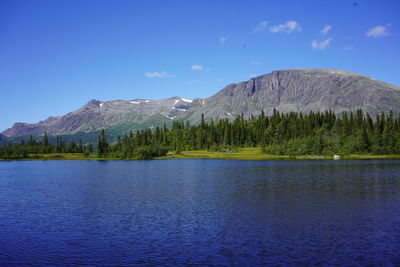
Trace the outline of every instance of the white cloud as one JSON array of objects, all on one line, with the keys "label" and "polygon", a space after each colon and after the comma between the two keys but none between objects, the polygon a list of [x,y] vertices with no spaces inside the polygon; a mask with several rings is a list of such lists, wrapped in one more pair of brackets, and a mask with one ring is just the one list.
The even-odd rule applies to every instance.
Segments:
[{"label": "white cloud", "polygon": [[331,25],[327,25],[320,31],[320,35],[326,35],[332,28],[332,26]]},{"label": "white cloud", "polygon": [[253,60],[249,62],[251,63],[249,64],[256,65],[254,66],[260,65],[260,62]]},{"label": "white cloud", "polygon": [[345,45],[344,50],[353,50],[356,48],[352,45],[348,45],[350,46],[346,46]]},{"label": "white cloud", "polygon": [[219,43],[222,45],[224,45],[228,38],[227,36],[221,36],[219,39]]},{"label": "white cloud", "polygon": [[314,51],[315,50],[324,50],[328,48],[333,38],[329,37],[323,37],[321,36],[326,36],[332,28],[332,26],[330,25],[325,25],[320,32],[316,35],[315,39],[312,40],[311,45]]},{"label": "white cloud", "polygon": [[194,64],[196,65],[192,65],[191,68],[192,70],[196,70],[209,72],[210,70],[210,68],[205,68],[204,66],[198,65]]},{"label": "white cloud", "polygon": [[324,41],[318,42],[315,40],[312,41],[311,45],[314,50],[325,50],[329,45],[332,40],[332,38],[329,38],[325,40]]},{"label": "white cloud", "polygon": [[204,70],[204,67],[200,65],[192,65],[191,68],[193,70]]},{"label": "white cloud", "polygon": [[256,77],[256,74],[250,74],[248,75],[250,79]]},{"label": "white cloud", "polygon": [[163,72],[148,72],[144,73],[144,76],[148,78],[160,78],[173,77],[173,75],[169,74],[165,71],[161,71]]},{"label": "white cloud", "polygon": [[387,31],[387,27],[381,26],[375,26],[367,31],[366,34],[367,37],[371,37],[375,38],[382,37],[389,35],[389,32]]},{"label": "white cloud", "polygon": [[270,30],[272,33],[283,32],[290,33],[294,31],[300,32],[302,29],[299,24],[295,21],[287,21],[285,24],[275,25],[270,28]]},{"label": "white cloud", "polygon": [[260,21],[256,27],[253,32],[263,32],[265,30],[268,23],[267,21],[261,21],[261,23]]}]

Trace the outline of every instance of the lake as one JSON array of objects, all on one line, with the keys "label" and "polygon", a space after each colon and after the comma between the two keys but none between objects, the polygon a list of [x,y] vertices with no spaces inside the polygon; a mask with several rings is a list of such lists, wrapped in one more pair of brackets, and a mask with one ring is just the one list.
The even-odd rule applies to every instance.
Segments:
[{"label": "lake", "polygon": [[400,266],[400,160],[338,161],[243,161],[184,159],[179,160],[125,161],[28,161],[0,162],[0,265],[61,266],[83,265],[116,266],[136,265],[141,266],[211,265],[226,266],[296,265],[315,266],[363,266],[367,265]]}]

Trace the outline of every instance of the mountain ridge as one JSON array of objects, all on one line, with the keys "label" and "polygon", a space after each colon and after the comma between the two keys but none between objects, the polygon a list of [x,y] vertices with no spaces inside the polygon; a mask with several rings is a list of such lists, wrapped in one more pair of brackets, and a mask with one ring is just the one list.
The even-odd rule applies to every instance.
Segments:
[{"label": "mountain ridge", "polygon": [[285,70],[279,70],[252,78],[247,81],[229,84],[218,92],[207,98],[188,99],[177,97],[155,100],[137,98],[130,100],[121,100],[103,101],[92,99],[80,108],[62,116],[50,117],[37,123],[24,123],[18,122],[1,133],[4,137],[14,137],[30,135],[39,136],[46,132],[50,135],[73,135],[79,133],[88,133],[96,131],[102,128],[110,128],[112,136],[123,134],[130,130],[137,130],[170,124],[175,120],[186,120],[192,123],[199,123],[202,114],[209,119],[227,118],[232,119],[242,114],[246,117],[259,114],[262,110],[267,114],[271,114],[274,109],[284,112],[303,112],[333,110],[337,115],[345,111],[353,111],[360,109],[373,115],[382,112],[394,111],[397,115],[400,111],[400,87],[378,81],[370,77],[356,73],[334,69],[289,69]]}]

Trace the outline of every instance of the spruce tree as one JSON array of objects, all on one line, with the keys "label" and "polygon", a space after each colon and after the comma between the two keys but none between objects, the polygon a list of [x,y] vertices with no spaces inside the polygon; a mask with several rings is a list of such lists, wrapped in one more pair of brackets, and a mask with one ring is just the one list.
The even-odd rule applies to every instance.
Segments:
[{"label": "spruce tree", "polygon": [[97,149],[97,153],[99,157],[104,157],[106,155],[108,148],[108,144],[106,140],[106,137],[104,129],[102,129],[98,138]]},{"label": "spruce tree", "polygon": [[43,145],[46,147],[50,146],[49,145],[48,136],[47,137],[47,132],[44,133],[43,141]]}]

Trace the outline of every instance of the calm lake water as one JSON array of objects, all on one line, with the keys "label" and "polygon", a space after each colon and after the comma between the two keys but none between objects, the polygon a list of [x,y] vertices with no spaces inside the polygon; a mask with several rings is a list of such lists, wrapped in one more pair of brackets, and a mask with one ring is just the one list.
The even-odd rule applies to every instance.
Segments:
[{"label": "calm lake water", "polygon": [[81,265],[116,266],[136,265],[145,266],[207,265],[230,266],[292,265],[323,266],[341,265],[346,266],[400,266],[400,161],[389,160],[353,161],[253,161],[197,160],[181,160],[127,161],[46,161],[0,162],[0,265],[34,266]]}]

